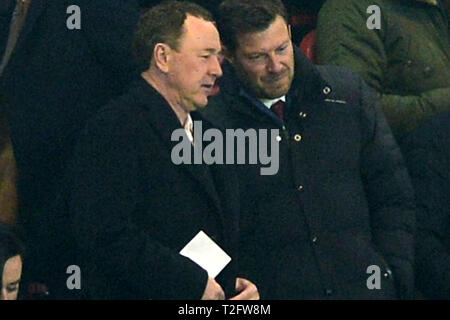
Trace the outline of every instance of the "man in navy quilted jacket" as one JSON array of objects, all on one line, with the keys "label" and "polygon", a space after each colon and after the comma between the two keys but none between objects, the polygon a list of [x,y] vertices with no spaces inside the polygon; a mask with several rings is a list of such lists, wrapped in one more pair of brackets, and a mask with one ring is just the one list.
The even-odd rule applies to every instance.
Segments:
[{"label": "man in navy quilted jacket", "polygon": [[218,24],[228,62],[223,66],[224,74],[220,94],[212,98],[204,113],[208,119],[224,128],[259,129],[278,130],[278,134],[267,144],[278,143],[279,169],[271,175],[262,175],[260,169],[265,165],[238,165],[242,200],[240,248],[248,278],[258,284],[262,299],[382,299],[411,298],[414,290],[413,256],[414,211],[413,192],[400,151],[372,92],[360,78],[346,68],[313,66],[304,55],[293,48],[285,11],[280,1],[260,0],[225,0],[219,10]]}]

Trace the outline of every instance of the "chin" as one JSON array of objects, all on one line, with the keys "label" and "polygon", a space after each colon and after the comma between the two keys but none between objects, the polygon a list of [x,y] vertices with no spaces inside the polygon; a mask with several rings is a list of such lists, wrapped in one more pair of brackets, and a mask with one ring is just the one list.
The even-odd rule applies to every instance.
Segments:
[{"label": "chin", "polygon": [[268,99],[274,99],[278,98],[287,94],[288,90],[279,90],[277,91],[273,91],[265,92],[265,98]]},{"label": "chin", "polygon": [[263,97],[267,99],[274,99],[282,96],[287,94],[289,90],[289,85],[285,85],[267,88],[260,88],[262,89],[261,92]]},{"label": "chin", "polygon": [[207,106],[208,102],[208,99],[205,99],[205,101],[197,102],[195,106],[195,109],[201,109]]}]

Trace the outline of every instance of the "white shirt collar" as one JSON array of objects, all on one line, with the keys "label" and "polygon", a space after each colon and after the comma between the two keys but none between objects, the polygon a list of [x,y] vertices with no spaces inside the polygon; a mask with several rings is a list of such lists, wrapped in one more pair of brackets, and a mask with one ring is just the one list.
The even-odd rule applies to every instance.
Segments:
[{"label": "white shirt collar", "polygon": [[184,128],[189,139],[192,144],[193,142],[193,122],[191,117],[190,114],[188,114],[184,124],[183,125]]},{"label": "white shirt collar", "polygon": [[284,102],[286,102],[286,96],[284,95],[280,97],[275,99],[260,99],[260,100],[266,107],[270,109],[272,105],[280,100]]},{"label": "white shirt collar", "polygon": [[191,114],[188,114],[184,124],[183,125],[184,128],[189,130],[192,131],[193,129],[193,121],[190,115]]}]

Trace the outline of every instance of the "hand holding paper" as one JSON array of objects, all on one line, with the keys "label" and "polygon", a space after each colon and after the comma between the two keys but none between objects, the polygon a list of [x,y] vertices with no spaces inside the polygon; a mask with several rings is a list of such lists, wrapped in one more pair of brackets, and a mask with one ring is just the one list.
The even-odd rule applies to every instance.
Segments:
[{"label": "hand holding paper", "polygon": [[190,259],[196,263],[208,272],[209,277],[214,279],[226,266],[231,261],[231,257],[223,250],[208,236],[202,231],[200,231],[180,252],[180,254]]}]

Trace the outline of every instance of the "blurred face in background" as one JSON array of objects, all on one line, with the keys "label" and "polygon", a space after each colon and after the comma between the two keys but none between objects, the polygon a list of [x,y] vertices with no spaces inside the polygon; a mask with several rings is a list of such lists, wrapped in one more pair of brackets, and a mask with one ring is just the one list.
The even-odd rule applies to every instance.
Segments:
[{"label": "blurred face in background", "polygon": [[238,76],[253,96],[262,99],[274,99],[283,96],[289,91],[294,75],[294,57],[293,46],[289,27],[281,16],[277,16],[270,26],[265,30],[260,32],[244,33],[237,36],[237,47],[234,53],[228,56]]},{"label": "blurred face in background", "polygon": [[22,267],[22,260],[19,254],[15,256],[8,259],[3,267],[2,280],[2,285],[1,289],[0,300],[16,300],[18,295],[20,279],[21,279]]}]

